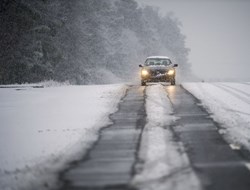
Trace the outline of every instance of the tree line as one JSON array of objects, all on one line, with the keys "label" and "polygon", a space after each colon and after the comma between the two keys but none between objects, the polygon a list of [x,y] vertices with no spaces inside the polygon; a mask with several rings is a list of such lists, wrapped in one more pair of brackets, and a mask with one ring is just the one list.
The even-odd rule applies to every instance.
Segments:
[{"label": "tree line", "polygon": [[133,0],[18,0],[2,0],[0,4],[0,17],[1,21],[0,34],[0,83],[3,84],[40,82],[44,80],[67,81],[73,84],[94,84],[111,83],[117,81],[128,81],[137,76],[138,70],[138,64],[144,61],[145,57],[152,55],[167,55],[180,65],[180,71],[183,76],[191,75],[190,69],[190,65],[187,58],[189,50],[185,47],[185,37],[180,31],[181,23],[172,15],[160,16],[157,9],[149,6],[141,7]]}]

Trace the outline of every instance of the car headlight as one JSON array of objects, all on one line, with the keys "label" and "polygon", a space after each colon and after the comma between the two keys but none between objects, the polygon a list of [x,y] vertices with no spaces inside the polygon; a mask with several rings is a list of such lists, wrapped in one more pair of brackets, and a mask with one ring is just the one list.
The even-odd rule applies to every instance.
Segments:
[{"label": "car headlight", "polygon": [[149,74],[147,70],[142,70],[141,72],[142,76],[147,76]]},{"label": "car headlight", "polygon": [[170,70],[166,73],[169,75],[174,75],[175,71],[174,70]]}]

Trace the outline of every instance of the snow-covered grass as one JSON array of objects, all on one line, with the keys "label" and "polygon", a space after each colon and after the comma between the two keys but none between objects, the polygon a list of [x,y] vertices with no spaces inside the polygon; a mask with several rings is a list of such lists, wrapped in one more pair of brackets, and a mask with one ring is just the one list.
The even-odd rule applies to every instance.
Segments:
[{"label": "snow-covered grass", "polygon": [[0,190],[14,189],[18,190],[37,189],[45,189],[56,184],[56,173],[70,161],[79,159],[90,145],[97,139],[97,131],[102,127],[110,123],[108,116],[111,113],[115,112],[117,104],[126,91],[126,85],[110,85],[88,86],[62,86],[46,88],[31,88],[29,84],[22,86],[16,86],[16,88],[0,88],[0,132],[1,136],[0,141]]},{"label": "snow-covered grass", "polygon": [[0,84],[0,88],[30,88],[28,87],[32,88],[36,88],[53,87],[66,86],[70,85],[70,82],[68,81],[63,82],[59,82],[52,80],[45,80],[47,81],[43,81],[38,83],[31,83],[17,84],[1,85]]},{"label": "snow-covered grass", "polygon": [[232,145],[232,147],[238,147],[243,146],[250,150],[250,83],[243,82],[245,83],[184,83],[183,86],[195,96],[200,99],[202,103],[212,114],[214,120],[221,124],[220,132]]},{"label": "snow-covered grass", "polygon": [[173,113],[171,103],[167,96],[167,93],[162,85],[158,84],[157,85],[147,86],[146,93],[147,97],[146,100],[147,122],[142,135],[142,139],[140,148],[139,159],[143,162],[137,166],[140,169],[132,182],[140,189],[145,190],[164,190],[168,189],[183,190],[196,190],[201,189],[199,181],[190,166],[188,158],[181,143],[177,142],[175,139],[170,126],[175,121],[175,117],[171,114]]}]

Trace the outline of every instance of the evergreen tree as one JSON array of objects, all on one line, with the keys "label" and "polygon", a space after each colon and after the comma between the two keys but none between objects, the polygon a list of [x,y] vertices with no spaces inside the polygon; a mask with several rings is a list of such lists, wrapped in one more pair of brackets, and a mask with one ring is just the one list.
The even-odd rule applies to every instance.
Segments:
[{"label": "evergreen tree", "polygon": [[3,0],[0,4],[0,20],[1,24],[0,31],[0,84],[7,84],[14,83],[35,82],[46,80],[69,81],[74,84],[110,83],[113,79],[130,80],[138,75],[138,64],[142,62],[147,56],[154,55],[166,55],[171,57],[175,62],[179,64],[183,75],[191,75],[190,66],[187,59],[189,49],[185,48],[185,37],[181,34],[179,21],[171,15],[163,17],[159,16],[158,10],[151,7],[139,8],[137,4],[134,0],[37,0]]}]

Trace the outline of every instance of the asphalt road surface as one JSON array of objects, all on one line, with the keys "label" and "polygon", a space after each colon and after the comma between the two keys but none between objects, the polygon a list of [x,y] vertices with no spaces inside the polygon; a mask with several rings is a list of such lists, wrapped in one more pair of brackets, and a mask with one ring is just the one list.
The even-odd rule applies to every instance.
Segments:
[{"label": "asphalt road surface", "polygon": [[[138,152],[143,128],[146,124],[145,97],[145,87],[135,86],[130,86],[124,98],[119,103],[118,111],[110,116],[113,124],[102,129],[100,133],[98,141],[93,145],[82,159],[71,164],[69,168],[61,173],[60,178],[62,182],[61,190],[97,190],[101,189],[116,190],[124,190],[135,189],[130,182],[134,175],[136,170],[135,166],[138,161]],[[219,125],[212,120],[209,114],[204,108],[200,106],[200,102],[188,92],[180,86],[165,86],[165,87],[173,107],[175,116],[179,118],[172,127],[177,137],[177,140],[183,143],[192,166],[201,183],[203,189],[208,190],[250,190],[250,171],[245,165],[246,158],[242,152],[233,150],[223,139],[218,131]]]}]

